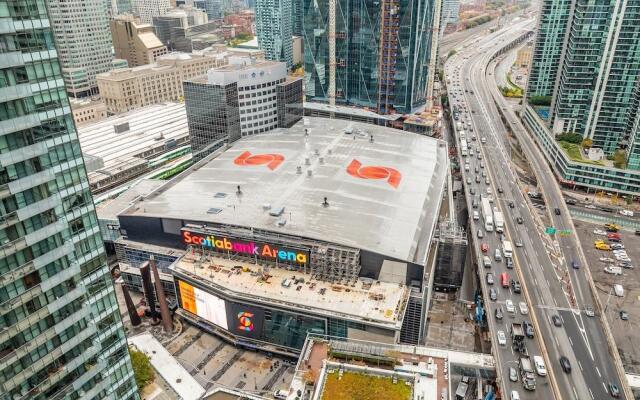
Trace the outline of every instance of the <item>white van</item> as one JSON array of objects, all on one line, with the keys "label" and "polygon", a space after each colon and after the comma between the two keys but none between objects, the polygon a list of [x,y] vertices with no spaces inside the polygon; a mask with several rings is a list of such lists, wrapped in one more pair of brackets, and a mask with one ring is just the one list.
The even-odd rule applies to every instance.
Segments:
[{"label": "white van", "polygon": [[615,275],[621,275],[622,273],[622,269],[621,267],[609,265],[610,266],[605,267],[604,270],[607,273]]},{"label": "white van", "polygon": [[534,356],[533,358],[535,369],[537,374],[541,376],[546,376],[547,372],[543,358],[540,356]]},{"label": "white van", "polygon": [[477,211],[473,211],[473,220],[477,220],[475,221],[479,220],[479,212]]},{"label": "white van", "polygon": [[624,289],[622,285],[620,284],[615,284],[613,288],[614,288],[614,292],[616,296],[621,297],[625,296],[624,295]]}]

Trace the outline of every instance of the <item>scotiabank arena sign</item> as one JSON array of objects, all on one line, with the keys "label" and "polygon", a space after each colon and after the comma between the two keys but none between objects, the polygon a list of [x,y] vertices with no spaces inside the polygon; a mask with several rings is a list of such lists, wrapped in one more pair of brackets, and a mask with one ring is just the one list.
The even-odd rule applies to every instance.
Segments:
[{"label": "scotiabank arena sign", "polygon": [[308,251],[283,247],[272,244],[252,241],[248,241],[222,236],[205,235],[189,231],[182,231],[183,242],[188,245],[193,245],[200,246],[204,248],[224,252],[238,253],[262,259],[280,262],[290,264],[303,265],[308,264],[309,255]]}]

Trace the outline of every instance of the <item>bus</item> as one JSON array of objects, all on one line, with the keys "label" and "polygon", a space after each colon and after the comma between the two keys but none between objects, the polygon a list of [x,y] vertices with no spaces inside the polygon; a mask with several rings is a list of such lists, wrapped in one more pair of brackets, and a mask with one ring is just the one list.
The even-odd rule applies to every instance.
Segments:
[{"label": "bus", "polygon": [[460,141],[461,145],[461,153],[463,157],[466,157],[468,154],[468,149],[467,142],[465,139],[461,139]]},{"label": "bus", "polygon": [[491,205],[489,199],[486,197],[482,197],[482,210],[484,221],[485,229],[487,232],[491,232],[494,230],[493,221],[493,214]]}]

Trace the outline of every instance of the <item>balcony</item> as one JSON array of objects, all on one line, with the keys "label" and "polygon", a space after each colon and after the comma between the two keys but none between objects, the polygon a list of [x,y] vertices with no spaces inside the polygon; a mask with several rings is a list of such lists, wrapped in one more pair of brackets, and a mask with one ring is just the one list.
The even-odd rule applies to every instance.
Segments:
[{"label": "balcony", "polygon": [[106,376],[101,382],[91,388],[88,392],[84,393],[80,398],[84,400],[91,400],[95,397],[101,392],[109,388],[111,385],[110,377]]},{"label": "balcony", "polygon": [[[42,184],[46,183],[55,179],[55,174],[52,169],[48,169],[43,171],[26,176],[8,183],[8,187],[11,194],[15,194]],[[40,121],[41,120],[37,119],[39,125]]]},{"label": "balcony", "polygon": [[23,305],[27,302],[33,299],[43,293],[42,289],[39,283],[19,295],[6,301],[0,305],[0,314],[5,314],[18,307]]},{"label": "balcony", "polygon": [[26,275],[64,256],[72,253],[74,249],[73,245],[70,243],[64,243],[66,244],[40,256],[6,273],[0,277],[0,287],[10,282],[20,279]]},{"label": "balcony", "polygon": [[6,215],[0,216],[0,229],[4,229],[18,222],[19,220],[18,213],[19,212],[15,211]]},{"label": "balcony", "polygon": [[40,284],[42,291],[46,292],[47,291],[67,280],[71,279],[76,275],[80,275],[80,264],[74,263],[67,268],[59,272],[45,280]]},{"label": "balcony", "polygon": [[51,196],[44,199],[17,210],[18,217],[20,221],[24,221],[29,218],[60,205],[61,201],[60,197],[56,196]]}]

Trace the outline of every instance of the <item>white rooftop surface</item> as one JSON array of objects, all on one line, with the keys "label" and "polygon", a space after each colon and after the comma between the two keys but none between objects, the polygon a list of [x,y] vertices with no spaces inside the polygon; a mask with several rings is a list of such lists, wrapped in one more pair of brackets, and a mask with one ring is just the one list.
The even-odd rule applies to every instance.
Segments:
[{"label": "white rooftop surface", "polygon": [[389,115],[383,114],[379,114],[373,111],[360,108],[341,105],[330,105],[325,103],[309,101],[311,102],[304,102],[304,109],[323,111],[328,112],[335,112],[353,115],[356,116],[394,121],[403,116],[400,114],[393,114]]},{"label": "white rooftop surface", "polygon": [[[244,138],[236,142],[227,150],[204,165],[181,176],[145,199],[144,206],[131,207],[129,214],[250,227],[364,249],[392,258],[423,264],[436,221],[448,167],[447,149],[443,141],[389,128],[341,120],[305,117],[303,126],[301,122],[289,129],[277,129],[269,133]],[[238,165],[233,161],[246,151],[251,154],[279,154],[285,159],[273,169],[263,165]],[[385,179],[362,179],[354,175],[376,166],[396,169],[402,176],[396,186]],[[285,208],[281,217],[270,216],[265,205]],[[347,170],[354,160],[362,165],[350,174]],[[207,213],[212,208],[222,209],[218,214]],[[226,193],[227,197],[213,197],[218,192]],[[322,206],[324,196],[328,199],[329,207]],[[282,226],[277,223],[284,218],[287,222]],[[240,184],[242,195],[235,194]],[[346,129],[356,132],[346,135]],[[297,174],[297,167],[301,167],[301,174]],[[306,127],[309,137],[303,135]],[[373,143],[368,139],[373,134]]]},{"label": "white rooftop surface", "polygon": [[[171,267],[182,273],[190,276],[196,280],[226,292],[232,292],[234,296],[245,297],[253,303],[260,301],[272,304],[285,304],[316,311],[322,314],[331,314],[358,320],[365,320],[400,330],[400,320],[409,297],[408,286],[384,282],[375,282],[368,288],[362,285],[365,281],[359,280],[354,287],[315,280],[311,281],[308,274],[298,273],[279,268],[272,268],[268,271],[271,276],[267,282],[260,281],[262,266],[244,263],[220,257],[208,257],[213,261],[201,263],[192,254],[188,253]],[[296,284],[292,282],[290,287],[282,287],[282,281],[294,277],[306,279],[304,283]],[[239,265],[246,267],[250,270],[245,272],[233,267]],[[321,289],[325,289],[324,294],[320,293]],[[299,292],[298,286],[302,286]]]},{"label": "white rooftop surface", "polygon": [[[83,153],[99,157],[103,160],[105,169],[118,164],[118,160],[142,153],[153,145],[157,145],[171,139],[177,139],[188,135],[188,129],[186,113],[184,104],[174,103],[164,103],[141,108],[77,128],[81,148]],[[114,126],[129,122],[130,131],[115,133]],[[160,134],[164,135],[162,139],[157,140]]]},{"label": "white rooftop surface", "polygon": [[164,181],[152,179],[141,179],[124,191],[119,193],[113,197],[104,199],[98,202],[96,199],[96,211],[99,219],[108,220],[117,220],[117,215],[127,208],[137,199],[142,196],[145,196],[165,183]]},{"label": "white rooftop surface", "polygon": [[205,393],[204,389],[175,358],[163,347],[161,343],[157,340],[149,333],[145,333],[128,338],[128,342],[144,353],[148,356],[153,367],[180,397],[182,399],[198,399]]}]

